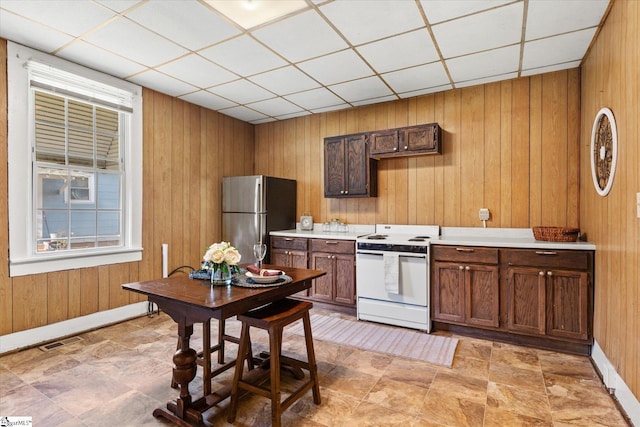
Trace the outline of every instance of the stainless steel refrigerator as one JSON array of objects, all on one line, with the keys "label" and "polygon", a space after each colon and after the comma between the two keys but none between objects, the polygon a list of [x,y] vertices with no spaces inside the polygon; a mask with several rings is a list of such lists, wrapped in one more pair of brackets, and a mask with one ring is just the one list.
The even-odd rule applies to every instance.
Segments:
[{"label": "stainless steel refrigerator", "polygon": [[222,200],[222,238],[237,248],[242,256],[241,263],[254,263],[253,247],[255,243],[261,242],[267,245],[267,254],[263,262],[268,263],[270,259],[269,231],[293,229],[296,223],[296,181],[294,180],[257,175],[249,176],[223,177]]}]

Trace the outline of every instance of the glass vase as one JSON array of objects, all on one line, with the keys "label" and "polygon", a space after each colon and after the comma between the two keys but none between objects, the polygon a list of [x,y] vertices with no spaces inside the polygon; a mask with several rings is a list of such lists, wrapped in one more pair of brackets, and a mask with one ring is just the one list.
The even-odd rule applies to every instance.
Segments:
[{"label": "glass vase", "polygon": [[211,284],[214,286],[226,286],[231,285],[232,281],[232,273],[230,268],[219,267],[213,269],[211,276]]}]

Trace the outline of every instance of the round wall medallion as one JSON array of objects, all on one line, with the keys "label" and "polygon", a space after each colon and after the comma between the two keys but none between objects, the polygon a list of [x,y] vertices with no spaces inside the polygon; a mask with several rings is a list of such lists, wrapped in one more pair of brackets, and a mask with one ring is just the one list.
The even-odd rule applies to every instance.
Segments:
[{"label": "round wall medallion", "polygon": [[597,114],[593,124],[591,140],[591,169],[594,187],[600,196],[606,196],[609,192],[611,188],[615,174],[617,154],[617,130],[615,120],[613,114],[609,108],[602,108]]}]

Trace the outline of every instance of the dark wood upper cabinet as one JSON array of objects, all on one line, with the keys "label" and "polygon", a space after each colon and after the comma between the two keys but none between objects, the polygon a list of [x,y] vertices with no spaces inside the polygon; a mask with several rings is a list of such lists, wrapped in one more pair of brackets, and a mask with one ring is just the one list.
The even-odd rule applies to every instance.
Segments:
[{"label": "dark wood upper cabinet", "polygon": [[325,138],[324,159],[325,197],[330,198],[359,197],[375,197],[377,193],[377,161],[369,156],[367,133]]},{"label": "dark wood upper cabinet", "polygon": [[436,123],[427,124],[373,132],[369,134],[371,148],[370,153],[371,157],[378,158],[399,157],[432,154],[442,154],[442,132],[440,126]]}]

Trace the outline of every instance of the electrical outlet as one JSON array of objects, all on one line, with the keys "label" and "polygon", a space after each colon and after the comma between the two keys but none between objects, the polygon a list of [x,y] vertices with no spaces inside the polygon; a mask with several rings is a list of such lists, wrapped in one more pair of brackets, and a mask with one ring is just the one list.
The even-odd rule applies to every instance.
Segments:
[{"label": "electrical outlet", "polygon": [[481,208],[479,211],[479,218],[481,221],[485,221],[489,220],[490,214],[490,212],[488,208]]}]

